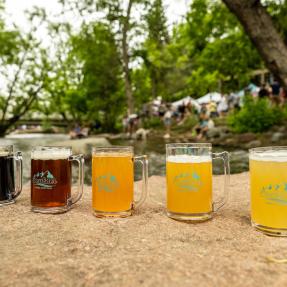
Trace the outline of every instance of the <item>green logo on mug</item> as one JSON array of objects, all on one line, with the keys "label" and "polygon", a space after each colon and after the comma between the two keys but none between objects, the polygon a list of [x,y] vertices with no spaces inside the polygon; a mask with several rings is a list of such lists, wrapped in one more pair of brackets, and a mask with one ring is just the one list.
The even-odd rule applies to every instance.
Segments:
[{"label": "green logo on mug", "polygon": [[99,192],[103,191],[104,192],[112,192],[114,191],[118,188],[119,184],[117,179],[116,176],[115,176],[111,174],[106,174],[108,175],[103,175],[96,178],[96,183]]},{"label": "green logo on mug", "polygon": [[195,172],[191,172],[193,173],[181,173],[174,177],[174,180],[175,184],[180,192],[197,192],[202,185],[201,177]]},{"label": "green logo on mug", "polygon": [[261,190],[261,196],[265,198],[269,203],[275,203],[281,205],[287,205],[287,183],[283,183],[279,184],[270,184],[266,186],[264,186]]}]

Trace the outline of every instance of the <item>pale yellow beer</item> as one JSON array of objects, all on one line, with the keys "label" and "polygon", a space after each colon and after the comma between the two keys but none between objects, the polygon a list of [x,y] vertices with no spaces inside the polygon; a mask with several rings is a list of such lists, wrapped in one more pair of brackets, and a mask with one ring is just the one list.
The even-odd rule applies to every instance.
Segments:
[{"label": "pale yellow beer", "polygon": [[196,214],[208,213],[212,211],[212,163],[211,156],[207,155],[199,156],[187,155],[181,154],[183,155],[171,155],[167,157],[166,167],[167,179],[167,211],[173,213]]},{"label": "pale yellow beer", "polygon": [[127,152],[127,153],[106,153],[93,154],[92,161],[92,206],[94,211],[115,213],[118,212],[128,211],[132,208],[134,189],[134,171],[133,154]]},{"label": "pale yellow beer", "polygon": [[258,227],[274,229],[287,229],[287,151],[267,150],[259,153],[251,152],[250,159],[250,175],[251,197],[251,219],[253,224]]}]

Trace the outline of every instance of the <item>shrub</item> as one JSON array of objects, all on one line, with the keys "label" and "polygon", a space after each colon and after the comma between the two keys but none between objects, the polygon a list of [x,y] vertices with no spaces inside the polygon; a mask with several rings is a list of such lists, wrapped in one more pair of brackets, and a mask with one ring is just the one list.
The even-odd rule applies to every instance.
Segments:
[{"label": "shrub", "polygon": [[198,117],[193,114],[192,114],[188,116],[181,125],[176,124],[175,126],[174,124],[173,130],[179,132],[187,132],[191,131],[198,122]]},{"label": "shrub", "polygon": [[244,104],[243,108],[239,111],[229,115],[227,120],[228,124],[234,132],[241,133],[246,132],[250,132],[259,133],[267,130],[276,124],[280,124],[284,117],[283,109],[277,107],[271,106],[269,100],[265,99],[261,99],[257,100],[250,96],[246,96],[244,100]]},{"label": "shrub", "polygon": [[156,117],[150,117],[152,118],[145,119],[143,123],[144,128],[147,129],[152,129],[163,128],[163,122],[160,118]]},{"label": "shrub", "polygon": [[53,129],[51,122],[48,118],[45,118],[42,122],[42,129],[43,133],[52,133],[54,132]]}]

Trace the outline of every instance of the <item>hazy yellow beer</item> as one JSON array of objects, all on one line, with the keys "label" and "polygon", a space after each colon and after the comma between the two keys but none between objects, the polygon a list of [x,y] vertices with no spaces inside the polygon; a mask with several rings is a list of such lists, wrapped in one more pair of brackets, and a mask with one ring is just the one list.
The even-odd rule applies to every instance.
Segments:
[{"label": "hazy yellow beer", "polygon": [[258,229],[266,233],[276,235],[287,235],[287,149],[275,147],[263,148],[252,149],[250,152],[250,176],[251,198],[251,216],[252,224]]},{"label": "hazy yellow beer", "polygon": [[172,212],[179,213],[208,213],[212,211],[212,165],[211,158],[207,156],[198,157],[194,156],[178,155],[180,156],[169,156],[167,159],[167,209]]},{"label": "hazy yellow beer", "polygon": [[[129,147],[117,147],[113,148],[96,148],[92,157],[92,205],[95,215],[100,216],[126,216],[130,215],[134,203],[134,160],[133,149]],[[145,198],[145,194],[143,194],[142,203]],[[146,185],[145,178],[144,179],[144,185]],[[142,192],[146,194],[146,189]]]},{"label": "hazy yellow beer", "polygon": [[[215,212],[224,205],[228,198],[229,168],[229,156],[227,152],[217,153],[212,153],[212,146],[208,143],[176,143],[166,145],[166,169],[167,191],[167,215],[173,219],[195,221],[203,221],[211,218],[214,210]],[[225,195],[219,202],[213,202],[212,195],[212,160],[218,158],[224,161],[224,189]]]}]

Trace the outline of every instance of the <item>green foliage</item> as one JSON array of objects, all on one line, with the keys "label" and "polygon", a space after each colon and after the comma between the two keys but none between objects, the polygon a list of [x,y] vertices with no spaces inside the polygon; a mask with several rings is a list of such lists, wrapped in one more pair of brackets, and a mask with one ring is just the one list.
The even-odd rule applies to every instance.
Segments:
[{"label": "green foliage", "polygon": [[[73,53],[82,61],[83,65],[82,71],[84,75],[81,89],[83,92],[82,96],[85,97],[86,106],[83,106],[83,113],[88,119],[101,120],[103,126],[108,130],[113,130],[114,127],[119,115],[123,112],[124,102],[125,100],[122,88],[121,71],[121,65],[119,55],[116,44],[114,35],[109,28],[109,27],[101,23],[96,23],[95,25],[88,27],[84,27],[80,34],[72,39],[73,47]],[[102,118],[100,118],[100,113],[104,114]],[[76,103],[77,108],[80,103]],[[83,98],[80,102],[84,102]]]},{"label": "green foliage", "polygon": [[[147,34],[147,37],[141,49],[136,51],[135,50],[135,55],[140,56],[145,64],[141,68],[146,70],[150,85],[148,93],[149,93],[151,99],[160,96],[166,98],[167,90],[166,92],[167,77],[166,79],[167,72],[169,68],[169,63],[165,49],[170,40],[170,39],[167,27],[167,21],[164,10],[162,0],[154,0],[150,5],[148,12],[145,17]],[[141,90],[141,87],[137,87]]]},{"label": "green foliage", "polygon": [[278,29],[285,40],[286,43],[287,39],[287,1],[285,0],[278,1],[276,0],[266,0],[264,1],[268,11],[271,15],[273,19],[273,21],[277,29],[277,31]]},{"label": "green foliage", "polygon": [[222,89],[223,92],[228,92],[240,89],[249,83],[251,75],[250,72],[262,66],[260,58],[257,52],[244,32],[238,21],[220,1],[194,0],[191,5],[191,9],[187,16],[187,26],[185,37],[189,38],[189,46],[190,48],[189,61],[193,62],[191,75],[188,80],[191,93],[196,95],[201,96],[210,91]]},{"label": "green foliage", "polygon": [[[92,125],[96,123],[101,126],[101,131],[114,131],[120,128],[120,119],[127,111],[128,82],[130,86],[131,98],[128,103],[133,102],[138,109],[145,103],[159,96],[168,101],[174,101],[188,95],[198,98],[210,91],[220,90],[224,92],[237,91],[250,83],[252,71],[263,67],[261,59],[236,18],[220,0],[192,0],[185,20],[169,29],[163,0],[131,0],[127,1],[113,0],[58,0],[63,6],[63,11],[73,11],[82,21],[81,29],[73,29],[73,24],[58,22],[43,9],[35,8],[29,14],[31,29],[29,33],[20,32],[18,28],[8,29],[3,19],[4,1],[0,0],[0,75],[5,87],[0,89],[0,121],[6,118],[14,122],[24,115],[31,116],[33,111],[41,112],[46,117],[60,116],[66,121]],[[282,113],[260,101],[255,103],[248,101],[241,112],[230,117],[230,123],[236,131],[251,130],[261,131],[280,120]],[[287,1],[263,0],[282,35],[287,39]],[[49,29],[50,37],[53,47],[50,51],[43,49],[36,39],[37,30],[42,24]],[[196,122],[195,118],[191,117],[174,130],[183,131],[191,129]],[[155,117],[145,122],[145,127],[150,128],[163,127],[163,122]],[[251,112],[252,108],[257,118],[264,112],[263,120],[256,120],[250,124]]]},{"label": "green foliage", "polygon": [[0,73],[1,84],[0,91],[0,135],[3,135],[9,128],[15,124],[32,109],[44,88],[48,83],[47,78],[50,68],[46,49],[43,49],[35,36],[38,31],[38,27],[31,18],[30,25],[30,32],[20,32],[20,29],[14,26],[14,30],[8,30],[4,23],[0,17],[0,62],[1,66]]},{"label": "green foliage", "polygon": [[52,133],[54,132],[52,127],[51,122],[49,119],[50,118],[45,118],[42,122],[42,128],[44,133]]},{"label": "green foliage", "polygon": [[156,117],[152,117],[148,119],[146,119],[143,123],[143,125],[145,129],[155,129],[162,128],[164,127],[163,122],[160,118]]},{"label": "green foliage", "polygon": [[259,99],[257,100],[248,95],[245,99],[243,108],[239,111],[233,114],[228,117],[228,124],[234,132],[240,133],[247,132],[253,132],[258,133],[266,131],[274,125],[276,124],[280,124],[284,117],[283,110],[278,107],[271,106],[269,101],[266,99]]},{"label": "green foliage", "polygon": [[191,132],[198,122],[198,117],[193,114],[191,114],[185,119],[183,123],[179,125],[177,124],[173,126],[172,130],[173,130],[180,133],[183,132]]},{"label": "green foliage", "polygon": [[20,42],[20,33],[18,30],[14,29],[13,30],[5,28],[5,23],[1,16],[4,10],[4,1],[1,0],[0,3],[0,63],[9,64],[13,63],[14,59],[15,61],[15,57],[19,52],[21,43]]},{"label": "green foliage", "polygon": [[[123,114],[124,106],[124,95],[122,86],[121,69],[121,65],[114,35],[109,26],[99,22],[88,25],[83,25],[81,30],[78,34],[70,36],[67,42],[58,43],[62,51],[57,55],[58,61],[55,62],[53,74],[49,88],[50,99],[52,104],[50,108],[62,115],[65,120],[72,118],[74,122],[85,124],[91,124],[98,123],[103,131],[114,131],[117,127],[117,122],[119,115]],[[61,55],[66,52],[65,58]]]}]

